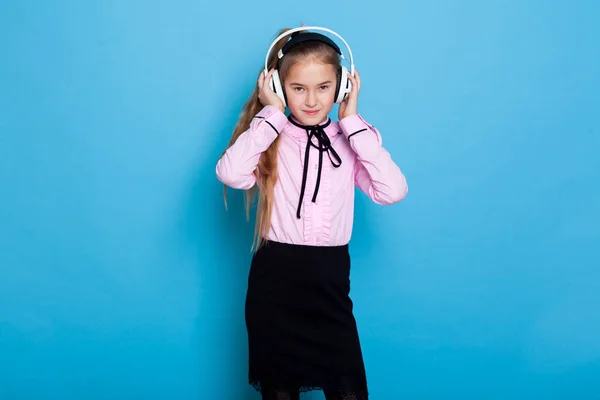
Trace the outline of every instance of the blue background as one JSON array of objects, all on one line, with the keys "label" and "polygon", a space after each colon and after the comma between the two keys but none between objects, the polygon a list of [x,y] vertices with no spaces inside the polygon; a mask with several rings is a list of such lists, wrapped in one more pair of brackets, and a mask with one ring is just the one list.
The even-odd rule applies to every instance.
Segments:
[{"label": "blue background", "polygon": [[[280,27],[308,24],[326,26],[340,33],[350,44],[363,82],[358,111],[383,132],[384,144],[407,176],[410,189],[405,202],[389,207],[378,206],[359,194],[352,248],[352,291],[373,399],[600,399],[600,160],[600,51],[599,4],[593,1],[473,1],[327,2],[65,1],[28,1],[3,2],[0,8],[0,399],[258,399],[246,382],[246,341],[243,309],[253,224],[244,220],[242,192],[230,191],[230,211],[226,212],[214,168],[264,60],[265,51]],[[304,398],[322,399],[318,392]]]}]

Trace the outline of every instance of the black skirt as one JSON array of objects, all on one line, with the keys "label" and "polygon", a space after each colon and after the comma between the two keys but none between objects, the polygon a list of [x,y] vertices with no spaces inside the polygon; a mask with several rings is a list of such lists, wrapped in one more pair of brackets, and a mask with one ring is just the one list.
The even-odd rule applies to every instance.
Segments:
[{"label": "black skirt", "polygon": [[367,399],[367,382],[357,327],[353,312],[353,304],[349,296],[350,288],[350,260],[348,245],[327,247],[296,245],[267,241],[253,256],[248,281],[245,312],[249,349],[249,382],[259,391],[269,390],[302,391],[321,389],[327,393],[351,394],[357,399]]}]

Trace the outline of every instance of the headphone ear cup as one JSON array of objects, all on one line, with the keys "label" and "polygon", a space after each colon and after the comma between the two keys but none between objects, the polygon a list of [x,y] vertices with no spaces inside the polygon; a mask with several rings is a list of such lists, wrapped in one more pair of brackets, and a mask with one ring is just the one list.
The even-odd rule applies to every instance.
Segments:
[{"label": "headphone ear cup", "polygon": [[284,90],[280,80],[278,70],[275,70],[270,81],[270,85],[272,90],[278,95],[282,102],[284,107],[286,107],[287,106],[286,101]]},{"label": "headphone ear cup", "polygon": [[341,66],[341,71],[338,78],[338,83],[336,89],[335,103],[339,104],[343,102],[343,101],[347,96],[351,89],[351,83],[348,77],[348,71],[345,66]]}]

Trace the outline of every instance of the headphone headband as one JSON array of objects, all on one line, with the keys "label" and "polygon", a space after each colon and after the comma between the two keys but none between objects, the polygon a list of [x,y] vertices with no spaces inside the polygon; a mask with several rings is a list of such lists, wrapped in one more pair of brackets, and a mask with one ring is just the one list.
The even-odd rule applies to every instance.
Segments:
[{"label": "headphone headband", "polygon": [[[333,31],[327,28],[315,26],[304,26],[291,29],[279,35],[271,44],[267,52],[265,59],[265,76],[268,72],[268,62],[269,56],[273,48],[279,40],[288,35],[290,35],[300,31],[304,31],[315,30],[324,31],[332,34],[336,36],[343,42],[345,46],[348,50],[350,66],[350,73],[354,76],[354,66],[352,54],[350,47],[347,43],[340,35]],[[342,59],[346,59],[345,58],[340,49],[339,53]],[[278,57],[281,58],[282,54],[281,52]]]},{"label": "headphone headband", "polygon": [[318,41],[326,44],[335,50],[337,54],[342,55],[342,53],[338,45],[332,40],[328,37],[320,33],[312,32],[308,32],[300,34],[297,32],[292,34],[290,39],[284,45],[278,55],[279,60],[288,52],[297,45],[304,42],[311,41]]}]

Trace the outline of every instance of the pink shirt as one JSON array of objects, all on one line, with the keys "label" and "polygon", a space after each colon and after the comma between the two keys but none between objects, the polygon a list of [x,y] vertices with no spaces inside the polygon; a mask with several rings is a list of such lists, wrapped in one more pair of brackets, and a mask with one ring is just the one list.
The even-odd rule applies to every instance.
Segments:
[{"label": "pink shirt", "polygon": [[267,239],[285,243],[319,246],[334,246],[346,244],[350,241],[353,226],[355,185],[377,204],[387,205],[399,202],[406,196],[408,189],[405,177],[388,152],[382,146],[381,133],[358,115],[351,115],[336,123],[329,119],[318,126],[303,126],[274,107],[266,106],[254,118],[248,130],[239,136],[237,140],[218,161],[215,171],[219,180],[230,187],[237,189],[249,189],[257,182],[254,173],[261,155],[280,134],[280,145],[278,153],[278,180],[274,189],[274,202],[270,229]]}]

